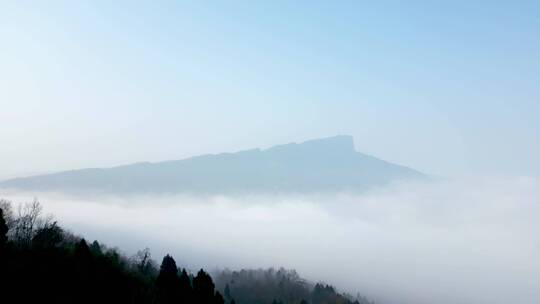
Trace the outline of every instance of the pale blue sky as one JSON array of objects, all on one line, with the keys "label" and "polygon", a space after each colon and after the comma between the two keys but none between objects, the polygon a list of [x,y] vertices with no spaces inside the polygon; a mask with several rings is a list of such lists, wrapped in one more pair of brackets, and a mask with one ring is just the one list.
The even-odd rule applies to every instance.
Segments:
[{"label": "pale blue sky", "polygon": [[540,176],[540,1],[376,1],[250,1],[0,1],[0,140],[0,178],[66,169],[114,165],[146,160],[155,161],[180,158],[198,154],[240,150],[339,134],[353,134],[358,150],[429,173],[443,176],[481,174]]}]

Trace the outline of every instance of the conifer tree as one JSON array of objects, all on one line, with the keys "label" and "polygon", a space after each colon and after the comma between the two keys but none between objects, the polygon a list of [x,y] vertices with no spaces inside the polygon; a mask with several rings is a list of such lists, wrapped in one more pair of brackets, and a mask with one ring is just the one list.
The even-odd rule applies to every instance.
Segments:
[{"label": "conifer tree", "polygon": [[191,281],[190,277],[187,272],[186,269],[182,269],[179,280],[179,290],[182,304],[183,303],[193,303],[193,290],[191,285]]},{"label": "conifer tree", "polygon": [[197,276],[193,280],[193,287],[195,298],[198,304],[208,304],[213,303],[214,299],[214,292],[215,286],[210,276],[202,269],[197,273]]},{"label": "conifer tree", "polygon": [[181,284],[178,275],[178,269],[175,261],[170,255],[166,255],[163,259],[160,269],[160,272],[156,280],[156,303],[165,304],[179,303],[181,299],[180,288]]},{"label": "conifer tree", "polygon": [[225,301],[223,297],[219,291],[216,291],[215,295],[214,296],[214,304],[225,304]]}]

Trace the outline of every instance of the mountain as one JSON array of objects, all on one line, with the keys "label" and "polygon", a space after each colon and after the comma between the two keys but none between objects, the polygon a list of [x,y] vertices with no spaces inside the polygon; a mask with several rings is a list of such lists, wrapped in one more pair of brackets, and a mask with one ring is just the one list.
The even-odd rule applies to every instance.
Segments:
[{"label": "mountain", "polygon": [[341,135],[333,137],[307,141],[299,144],[294,143],[276,146],[265,150],[255,149],[231,153],[198,156],[185,159],[152,163],[147,162],[108,168],[83,169],[7,180],[0,183],[0,188],[10,188],[26,190],[76,192],[87,191],[109,193],[202,193],[214,194],[221,193],[271,192],[300,192],[349,191],[361,191],[371,187],[384,185],[396,180],[426,178],[423,174],[412,169],[387,162],[355,151],[352,136]]}]

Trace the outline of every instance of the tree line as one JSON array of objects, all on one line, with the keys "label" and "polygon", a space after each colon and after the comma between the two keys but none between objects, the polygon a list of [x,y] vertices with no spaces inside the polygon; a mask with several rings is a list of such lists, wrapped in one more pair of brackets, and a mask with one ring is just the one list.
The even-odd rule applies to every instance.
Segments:
[{"label": "tree line", "polygon": [[300,278],[295,272],[282,269],[231,271],[227,270],[214,274],[215,281],[209,273],[201,269],[195,273],[179,268],[171,255],[166,255],[159,266],[152,258],[148,248],[138,251],[133,257],[127,257],[114,248],[110,248],[96,241],[90,243],[59,226],[52,216],[44,216],[41,206],[37,200],[14,207],[10,201],[0,199],[0,299],[9,300],[1,303],[98,303],[211,304],[371,304],[364,298],[340,294],[331,286],[323,284],[310,284]]},{"label": "tree line", "polygon": [[314,284],[301,278],[295,270],[288,270],[283,268],[277,269],[272,268],[268,269],[243,269],[239,271],[223,270],[214,274],[217,288],[223,291],[223,295],[226,301],[236,299],[237,304],[261,304],[304,303],[323,304],[327,303],[340,304],[374,304],[364,297],[360,295],[354,296],[337,292],[334,287],[327,284],[320,283]]}]

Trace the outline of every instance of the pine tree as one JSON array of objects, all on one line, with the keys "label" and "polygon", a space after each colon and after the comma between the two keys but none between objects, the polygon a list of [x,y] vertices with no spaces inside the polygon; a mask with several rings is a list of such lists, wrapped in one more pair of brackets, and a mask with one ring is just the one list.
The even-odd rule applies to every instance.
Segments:
[{"label": "pine tree", "polygon": [[160,276],[176,276],[178,272],[178,268],[177,268],[175,260],[169,255],[166,255],[163,259],[160,268]]},{"label": "pine tree", "polygon": [[219,291],[216,291],[215,295],[214,296],[214,304],[225,304],[225,301],[223,297]]},{"label": "pine tree", "polygon": [[180,279],[177,274],[178,274],[178,269],[175,261],[170,255],[166,255],[163,259],[160,269],[160,272],[156,280],[156,303],[165,304],[179,303],[181,299],[180,286],[181,286]]},{"label": "pine tree", "polygon": [[183,303],[193,303],[193,290],[191,285],[191,281],[190,277],[187,272],[186,269],[182,269],[179,280],[179,290],[182,304]]},{"label": "pine tree", "polygon": [[86,241],[85,240],[83,237],[76,246],[74,252],[74,256],[77,258],[85,261],[91,259],[91,253]]},{"label": "pine tree", "polygon": [[94,240],[90,246],[89,247],[90,251],[96,256],[101,255],[102,253],[102,251],[101,246],[97,240]]},{"label": "pine tree", "polygon": [[215,286],[210,276],[202,269],[197,273],[197,276],[193,280],[193,288],[196,301],[199,304],[208,304],[213,303],[214,299],[214,292]]}]

